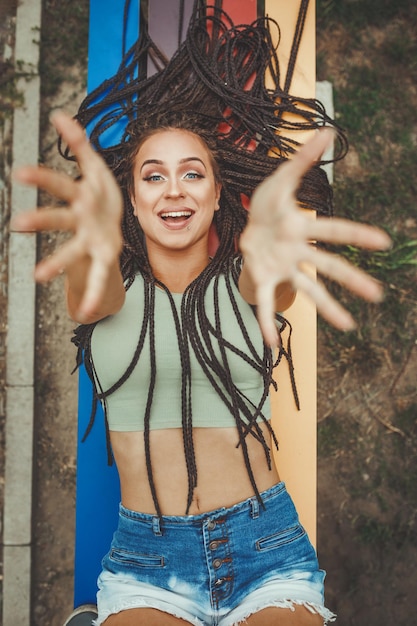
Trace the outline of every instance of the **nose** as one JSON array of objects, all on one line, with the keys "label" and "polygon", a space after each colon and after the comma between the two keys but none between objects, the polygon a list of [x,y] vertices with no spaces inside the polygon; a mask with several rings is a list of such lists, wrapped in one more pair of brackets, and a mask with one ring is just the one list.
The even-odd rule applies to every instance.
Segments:
[{"label": "nose", "polygon": [[168,180],[165,193],[166,197],[173,198],[177,198],[184,197],[185,193],[180,180],[175,177],[170,177]]}]

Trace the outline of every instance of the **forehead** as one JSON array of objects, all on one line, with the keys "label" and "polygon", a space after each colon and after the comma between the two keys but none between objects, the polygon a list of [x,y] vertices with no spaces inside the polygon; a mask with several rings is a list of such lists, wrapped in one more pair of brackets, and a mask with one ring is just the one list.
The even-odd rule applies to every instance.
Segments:
[{"label": "forehead", "polygon": [[137,154],[136,161],[140,163],[148,159],[154,159],[162,161],[179,161],[184,158],[197,157],[204,161],[205,164],[210,164],[210,154],[208,149],[202,139],[196,134],[189,131],[178,129],[170,129],[158,131],[146,139],[141,146]]}]

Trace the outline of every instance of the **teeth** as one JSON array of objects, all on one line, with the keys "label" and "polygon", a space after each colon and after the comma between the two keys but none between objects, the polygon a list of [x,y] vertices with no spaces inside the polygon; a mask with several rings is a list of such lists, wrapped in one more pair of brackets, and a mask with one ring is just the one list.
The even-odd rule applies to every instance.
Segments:
[{"label": "teeth", "polygon": [[191,211],[174,211],[170,212],[165,212],[161,214],[161,217],[164,218],[170,217],[174,218],[179,217],[189,217],[193,214],[192,213]]}]

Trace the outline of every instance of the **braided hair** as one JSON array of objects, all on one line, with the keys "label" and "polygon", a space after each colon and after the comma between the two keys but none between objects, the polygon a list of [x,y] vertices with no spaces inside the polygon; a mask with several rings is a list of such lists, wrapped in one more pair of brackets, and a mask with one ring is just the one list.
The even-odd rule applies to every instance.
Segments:
[{"label": "braided hair", "polygon": [[[262,413],[271,385],[277,386],[272,377],[273,368],[285,357],[289,364],[295,399],[298,404],[292,369],[290,336],[292,327],[277,313],[282,329],[289,329],[289,338],[276,357],[267,345],[259,355],[244,326],[232,286],[232,280],[237,286],[241,265],[237,242],[247,222],[247,205],[254,189],[299,147],[292,131],[312,129],[333,124],[319,101],[294,97],[282,88],[277,51],[272,42],[271,29],[280,29],[275,21],[263,17],[248,25],[235,26],[218,1],[208,10],[203,0],[196,0],[186,37],[171,60],[167,60],[152,40],[145,23],[138,40],[125,55],[116,75],[105,81],[82,102],[76,117],[82,125],[89,128],[90,139],[115,175],[124,196],[124,210],[122,225],[124,244],[120,259],[121,272],[128,290],[139,272],[143,277],[145,309],[139,339],[131,363],[121,377],[108,390],[100,388],[91,354],[91,339],[95,324],[78,326],[73,341],[78,347],[77,364],[83,362],[94,386],[92,414],[85,436],[91,431],[98,401],[102,401],[105,416],[109,463],[111,456],[105,399],[123,385],[137,365],[147,335],[151,346],[151,375],[144,420],[145,453],[149,482],[157,514],[161,514],[153,476],[150,443],[150,419],[156,379],[154,330],[155,316],[155,287],[164,289],[170,301],[180,350],[182,375],[181,408],[184,451],[188,474],[187,513],[191,504],[197,476],[192,429],[190,350],[192,350],[216,393],[220,396],[235,420],[241,449],[254,492],[261,502],[248,454],[247,435],[253,436],[263,447],[267,464],[271,466],[270,450],[259,424],[264,421],[278,446],[274,433]],[[143,233],[131,205],[134,160],[143,142],[153,134],[165,129],[182,129],[197,134],[206,146],[212,162],[215,177],[221,184],[220,210],[215,212],[214,225],[218,240],[218,247],[211,262],[185,290],[178,312],[169,289],[154,276],[147,256]],[[304,178],[298,193],[299,205],[325,215],[332,214],[332,193],[324,171],[317,164]],[[246,360],[264,380],[264,391],[256,407],[238,390],[231,377],[226,348]],[[223,275],[234,313],[247,345],[246,355],[224,340],[220,322],[218,280]],[[204,307],[204,298],[210,285],[213,286],[215,319],[214,324],[209,320]],[[337,158],[341,158],[346,150],[346,141],[341,130],[336,128],[339,141]],[[106,135],[118,128],[119,139],[106,146]],[[150,58],[159,69],[153,76],[146,76]],[[212,347],[214,339],[219,348],[216,356]],[[271,88],[266,85],[266,73],[270,76]],[[60,146],[65,158],[72,157]]]}]

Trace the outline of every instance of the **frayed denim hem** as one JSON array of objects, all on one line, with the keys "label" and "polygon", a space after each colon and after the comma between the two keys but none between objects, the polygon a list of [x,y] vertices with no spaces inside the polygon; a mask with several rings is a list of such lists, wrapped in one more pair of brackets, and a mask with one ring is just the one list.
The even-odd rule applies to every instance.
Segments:
[{"label": "frayed denim hem", "polygon": [[238,607],[227,616],[222,619],[221,626],[241,626],[246,623],[247,618],[267,608],[281,608],[295,611],[295,606],[303,606],[313,614],[318,614],[324,619],[323,626],[324,626],[336,620],[336,615],[322,605],[320,605],[302,600],[280,600],[278,601],[273,601],[265,602],[251,608],[247,607],[245,611],[242,610],[242,607]]},{"label": "frayed denim hem", "polygon": [[[250,616],[267,608],[274,607],[288,609],[295,612],[295,606],[303,606],[313,614],[317,614],[322,617],[324,626],[336,620],[336,615],[322,605],[319,605],[308,602],[295,600],[282,600],[260,605],[249,609],[248,607],[243,614],[238,606],[229,616],[220,618],[219,623],[223,626],[242,626]],[[184,620],[195,626],[206,626],[206,624],[196,617],[193,618],[189,613],[173,608],[171,604],[168,606],[163,602],[149,601],[143,598],[137,598],[127,602],[120,602],[114,606],[114,610],[106,611],[106,615],[100,615],[97,619],[92,622],[93,626],[101,626],[109,616],[126,610],[138,608],[152,608]]]},{"label": "frayed denim hem", "polygon": [[187,612],[175,607],[170,603],[154,599],[149,599],[139,596],[135,598],[133,597],[128,601],[123,601],[115,602],[114,606],[99,614],[97,618],[92,623],[93,626],[101,626],[109,616],[131,609],[155,609],[165,613],[184,620],[195,626],[205,626],[204,622],[196,617],[193,617]]}]

